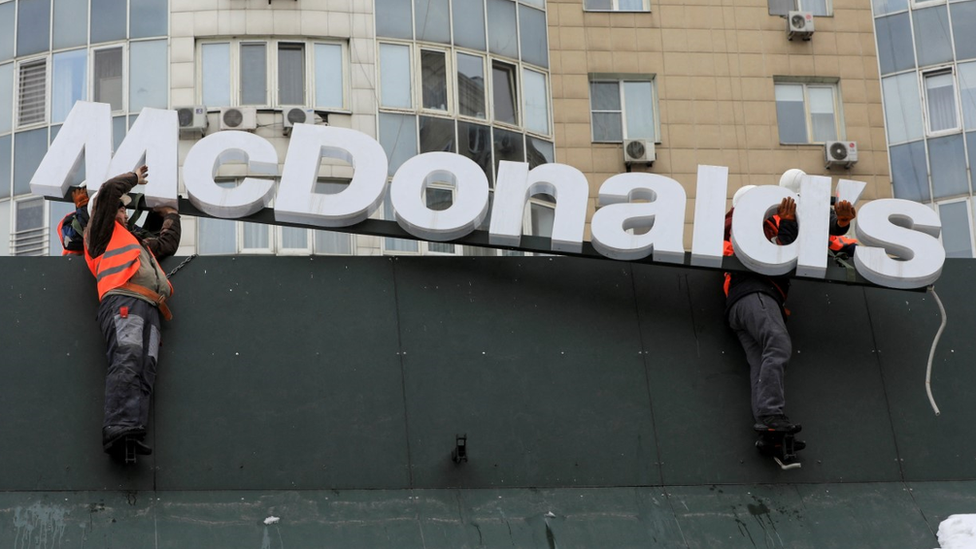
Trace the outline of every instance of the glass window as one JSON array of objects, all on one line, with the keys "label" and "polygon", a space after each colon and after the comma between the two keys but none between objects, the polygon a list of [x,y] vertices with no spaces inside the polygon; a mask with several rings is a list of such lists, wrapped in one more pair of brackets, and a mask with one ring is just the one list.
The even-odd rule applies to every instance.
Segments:
[{"label": "glass window", "polygon": [[244,222],[242,225],[243,234],[242,251],[270,251],[270,239],[269,234],[271,226],[256,223]]},{"label": "glass window", "polygon": [[442,51],[421,50],[421,74],[422,108],[447,112],[448,99],[446,53]]},{"label": "glass window", "polygon": [[118,150],[126,135],[128,127],[127,122],[127,117],[123,115],[113,117],[112,123],[113,127],[113,150]]},{"label": "glass window", "polygon": [[775,92],[776,106],[780,143],[805,143],[809,141],[808,136],[804,103],[803,84],[775,84]]},{"label": "glass window", "polygon": [[[394,252],[419,253],[419,243],[413,240],[392,238],[384,238],[383,249],[387,252]],[[394,221],[396,218],[391,203],[389,192],[387,192],[383,208],[384,219]]]},{"label": "glass window", "polygon": [[[592,11],[650,11],[649,1],[645,0],[584,0],[584,9]],[[771,14],[773,14],[771,6]]]},{"label": "glass window", "polygon": [[247,43],[241,44],[240,53],[241,105],[267,105],[267,64],[266,43]]},{"label": "glass window", "polygon": [[522,60],[542,67],[548,67],[547,25],[545,12],[524,6],[519,6],[519,17]]},{"label": "glass window", "polygon": [[309,247],[308,240],[308,229],[293,227],[279,227],[281,244],[279,251],[303,252],[307,252]]},{"label": "glass window", "polygon": [[923,132],[922,114],[917,73],[911,72],[882,79],[883,94],[885,101],[885,110],[889,144],[899,143],[922,138]]},{"label": "glass window", "polygon": [[553,206],[541,204],[534,201],[530,203],[530,230],[529,235],[551,238],[555,211]]},{"label": "glass window", "polygon": [[516,10],[515,3],[509,0],[487,0],[488,41],[489,51],[492,53],[518,59],[518,35],[516,31]]},{"label": "glass window", "polygon": [[230,45],[226,43],[216,43],[212,44],[203,44],[201,48],[202,68],[201,66],[202,96],[203,104],[211,107],[231,105],[230,90]]},{"label": "glass window", "polygon": [[976,132],[970,132],[966,134],[968,155],[970,170],[970,175],[972,179],[972,183],[973,187],[976,187]]},{"label": "glass window", "polygon": [[380,44],[381,96],[381,105],[387,107],[395,107],[408,108],[412,107],[411,96],[410,50],[408,46],[389,44]]},{"label": "glass window", "polygon": [[233,254],[237,252],[236,235],[236,222],[229,220],[198,217],[197,249],[199,254],[204,255]]},{"label": "glass window", "polygon": [[591,115],[593,136],[593,142],[620,142],[623,138],[622,109],[620,94],[620,84],[616,82],[590,82]]},{"label": "glass window", "polygon": [[486,175],[488,181],[492,181],[492,152],[490,128],[484,125],[458,121],[458,153],[472,160],[482,168]]},{"label": "glass window", "polygon": [[383,37],[409,39],[413,39],[411,0],[376,0],[375,4],[376,24],[376,33],[378,37]]},{"label": "glass window", "polygon": [[493,60],[492,65],[492,93],[494,112],[493,120],[514,125],[518,123],[518,109],[517,85],[515,77],[515,66]]},{"label": "glass window", "polygon": [[[428,186],[425,193],[426,203],[427,207],[435,211],[442,211],[448,209],[453,204],[454,196],[454,187],[449,188],[436,186]],[[434,253],[451,254],[455,253],[455,248],[454,244],[435,242],[429,242],[427,245],[428,251]]]},{"label": "glass window", "polygon": [[523,139],[523,135],[519,133],[493,128],[494,137],[493,142],[494,158],[496,174],[500,161],[525,162]]},{"label": "glass window", "polygon": [[0,202],[0,256],[9,256],[10,254],[9,244],[10,240],[10,210],[11,204],[10,200],[5,202]]},{"label": "glass window", "polygon": [[12,135],[8,134],[0,137],[0,199],[10,198],[11,194],[11,183],[12,177],[11,170],[12,166],[11,161],[11,151]]},{"label": "glass window", "polygon": [[0,5],[0,62],[8,60],[14,57],[14,31],[16,19],[15,18],[15,2],[8,2]]},{"label": "glass window", "polygon": [[342,47],[338,44],[315,44],[314,48],[315,56],[315,106],[322,108],[342,109],[344,105],[344,76],[342,54]]},{"label": "glass window", "polygon": [[928,140],[933,192],[936,199],[965,194],[969,194],[969,187],[966,170],[966,157],[963,144],[963,134],[957,134]]},{"label": "glass window", "polygon": [[594,142],[620,142],[626,138],[641,138],[655,140],[657,135],[656,108],[653,80],[634,80],[632,81],[614,82],[594,81],[590,83],[591,119]]},{"label": "glass window", "polygon": [[43,255],[45,240],[44,227],[45,201],[41,199],[20,200],[16,203],[14,231],[13,255]]},{"label": "glass window", "polygon": [[168,11],[167,0],[130,0],[130,38],[143,38],[159,36],[166,36],[168,31]]},{"label": "glass window", "polygon": [[10,131],[12,127],[13,99],[13,63],[8,63],[0,66],[0,134]]},{"label": "glass window", "polygon": [[[353,236],[349,234],[324,230],[314,230],[313,247],[314,253],[319,254],[332,254],[349,255],[353,253]],[[321,180],[316,182],[315,192],[319,194],[336,194],[345,190],[349,186],[345,183],[330,181],[323,181]]]},{"label": "glass window", "polygon": [[881,74],[887,74],[904,70],[915,67],[915,53],[913,47],[910,17],[908,12],[875,19],[877,34],[878,52]]},{"label": "glass window", "polygon": [[976,2],[970,1],[966,2],[962,2],[951,5],[951,15],[953,35],[955,39],[955,52],[957,60],[963,60],[976,58],[976,14]]},{"label": "glass window", "polygon": [[60,123],[64,121],[76,101],[85,100],[87,93],[87,50],[83,49],[55,54],[52,63],[53,67],[51,109],[52,123]]},{"label": "glass window", "polygon": [[110,104],[112,111],[119,111],[123,109],[123,56],[122,47],[94,51],[93,86],[93,101]]},{"label": "glass window", "polygon": [[531,169],[536,167],[542,164],[554,162],[554,147],[552,143],[533,137],[527,135],[527,160]]},{"label": "glass window", "polygon": [[454,121],[449,119],[421,116],[419,122],[420,153],[435,152],[455,152],[455,146]]},{"label": "glass window", "polygon": [[19,0],[17,14],[17,56],[22,56],[49,50],[49,41],[51,0]]},{"label": "glass window", "polygon": [[961,101],[966,131],[976,129],[976,63],[962,63],[958,65]]},{"label": "glass window", "polygon": [[953,57],[950,35],[947,7],[943,5],[914,11],[913,16],[916,50],[919,67],[952,61]]},{"label": "glass window", "polygon": [[969,258],[973,257],[972,246],[972,235],[969,210],[965,201],[939,205],[939,213],[942,223],[942,241],[947,257],[958,257]]},{"label": "glass window", "polygon": [[614,9],[614,2],[611,0],[584,0],[584,10],[603,11],[608,11]]},{"label": "glass window", "polygon": [[797,0],[797,8],[802,11],[809,11],[815,16],[827,16],[831,15],[830,10],[830,4],[828,0]]},{"label": "glass window", "polygon": [[837,140],[836,118],[834,110],[835,100],[833,87],[809,86],[808,93],[810,104],[810,115],[812,130],[812,142],[823,142]]},{"label": "glass window", "polygon": [[278,45],[278,105],[305,105],[305,67],[304,44],[284,43]]},{"label": "glass window", "polygon": [[379,113],[379,140],[388,158],[389,173],[391,177],[405,161],[417,154],[418,147],[417,136],[416,117],[412,115],[400,115]]},{"label": "glass window", "polygon": [[129,97],[129,111],[137,113],[146,107],[166,109],[168,101],[168,49],[166,40],[153,40],[149,41],[132,42],[130,46]]},{"label": "glass window", "polygon": [[55,49],[87,45],[88,39],[88,25],[82,22],[88,22],[88,2],[84,0],[54,0],[54,7],[53,22],[54,28],[52,37],[53,47]]},{"label": "glass window", "polygon": [[457,70],[458,74],[457,89],[459,108],[459,114],[482,119],[486,119],[484,58],[457,52]]},{"label": "glass window", "polygon": [[50,256],[61,256],[63,248],[60,235],[55,229],[64,216],[74,211],[75,209],[73,204],[69,202],[64,202],[50,201],[49,206],[50,210],[49,215],[51,230],[49,230],[49,239],[48,248]]},{"label": "glass window", "polygon": [[909,0],[872,0],[874,11],[874,15],[882,15],[898,11],[907,10]]},{"label": "glass window", "polygon": [[926,111],[928,118],[929,132],[937,132],[954,129],[959,127],[956,109],[955,84],[953,76],[951,72],[924,75],[925,89]]},{"label": "glass window", "polygon": [[654,140],[656,135],[656,124],[654,114],[654,95],[651,81],[627,81],[623,83],[624,101],[624,114],[625,126],[624,131],[627,138],[642,138]]},{"label": "glass window", "polygon": [[924,141],[914,142],[890,147],[890,157],[895,199],[899,198],[921,202],[928,202],[931,198],[928,183]]},{"label": "glass window", "polygon": [[30,194],[29,182],[47,151],[48,143],[47,127],[14,134],[14,195]]},{"label": "glass window", "polygon": [[126,0],[91,0],[91,42],[96,43],[126,39],[127,19],[126,21],[127,9]]},{"label": "glass window", "polygon": [[486,51],[485,24],[484,0],[454,0],[453,5],[454,43],[458,46],[482,51]]},{"label": "glass window", "polygon": [[836,103],[837,86],[796,83],[775,83],[775,93],[780,143],[817,143],[839,139],[838,122]]},{"label": "glass window", "polygon": [[548,111],[548,95],[546,85],[545,76],[541,73],[527,69],[523,69],[523,92],[525,100],[525,126],[528,130],[543,134],[549,134]]},{"label": "glass window", "polygon": [[425,41],[449,44],[451,32],[449,18],[449,0],[414,0],[415,16],[415,39],[419,41]]},{"label": "glass window", "polygon": [[32,124],[45,122],[46,107],[45,103],[46,97],[46,73],[47,66],[46,59],[40,59],[20,64],[18,92],[18,125],[22,126]]}]

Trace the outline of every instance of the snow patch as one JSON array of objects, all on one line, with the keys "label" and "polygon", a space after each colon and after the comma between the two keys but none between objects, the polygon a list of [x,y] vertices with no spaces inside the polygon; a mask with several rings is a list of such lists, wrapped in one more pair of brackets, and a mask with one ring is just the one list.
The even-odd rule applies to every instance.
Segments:
[{"label": "snow patch", "polygon": [[280,521],[280,517],[270,516],[264,520],[264,524],[267,525],[277,524]]},{"label": "snow patch", "polygon": [[942,549],[971,549],[976,548],[976,514],[968,514],[966,515],[952,515],[940,523],[938,534],[938,540]]}]

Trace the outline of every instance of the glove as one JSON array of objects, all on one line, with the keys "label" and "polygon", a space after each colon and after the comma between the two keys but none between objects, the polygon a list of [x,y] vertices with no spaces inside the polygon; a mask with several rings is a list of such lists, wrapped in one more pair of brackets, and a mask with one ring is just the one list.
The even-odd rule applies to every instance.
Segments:
[{"label": "glove", "polygon": [[81,208],[87,206],[89,200],[89,196],[86,188],[78,188],[73,190],[71,194],[73,202],[76,208]]}]

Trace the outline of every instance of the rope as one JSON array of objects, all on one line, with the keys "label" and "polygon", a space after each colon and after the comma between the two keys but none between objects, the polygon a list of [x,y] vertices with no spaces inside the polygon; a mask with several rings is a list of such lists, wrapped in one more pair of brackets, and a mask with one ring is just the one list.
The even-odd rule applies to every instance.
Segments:
[{"label": "rope", "polygon": [[930,286],[928,290],[933,296],[940,310],[942,321],[933,341],[929,354],[926,373],[925,385],[926,391],[929,401],[936,416],[940,416],[940,411],[933,397],[931,386],[931,376],[935,351],[938,343],[947,323],[947,316],[943,305],[934,289],[934,286]]}]

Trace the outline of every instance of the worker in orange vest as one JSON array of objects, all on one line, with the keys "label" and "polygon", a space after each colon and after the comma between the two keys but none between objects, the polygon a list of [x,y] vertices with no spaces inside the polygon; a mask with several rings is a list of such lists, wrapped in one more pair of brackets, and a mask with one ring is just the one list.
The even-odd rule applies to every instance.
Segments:
[{"label": "worker in orange vest", "polygon": [[126,209],[131,200],[127,193],[136,185],[146,183],[149,168],[142,166],[135,172],[119,175],[104,183],[95,197],[89,223],[85,230],[84,247],[85,259],[96,280],[100,303],[97,316],[107,347],[108,367],[106,377],[102,441],[104,451],[118,457],[127,450],[149,455],[152,450],[144,441],[155,377],[160,339],[160,316],[172,318],[165,300],[174,292],[158,260],[174,254],[179,246],[181,235],[180,216],[174,208],[166,206],[154,208],[154,213],[163,219],[159,233],[143,238],[137,237],[127,226],[128,217]]}]

